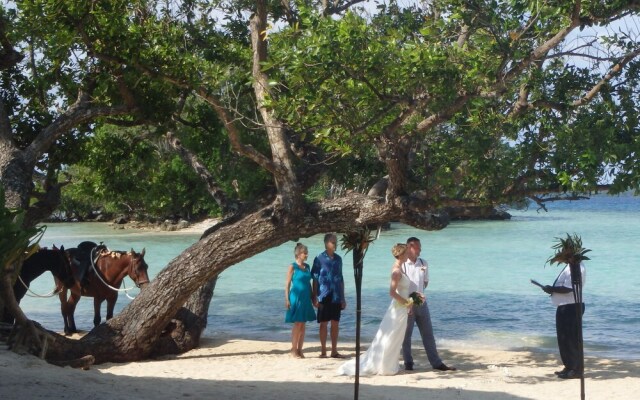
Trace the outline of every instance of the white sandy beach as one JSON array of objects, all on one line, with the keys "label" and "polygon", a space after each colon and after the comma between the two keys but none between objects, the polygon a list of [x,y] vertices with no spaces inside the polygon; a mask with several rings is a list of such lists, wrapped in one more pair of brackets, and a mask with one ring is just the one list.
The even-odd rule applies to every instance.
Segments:
[{"label": "white sandy beach", "polygon": [[172,229],[165,229],[160,225],[150,224],[146,222],[134,221],[130,221],[126,224],[119,224],[112,222],[105,222],[102,223],[115,229],[130,230],[141,232],[153,232],[161,235],[164,234],[202,234],[210,227],[220,222],[220,218],[207,218],[196,222],[190,223],[185,227],[183,228],[178,225],[172,225]]},{"label": "white sandy beach", "polygon": [[[230,339],[205,339],[200,348],[179,356],[142,362],[97,365],[86,371],[52,366],[33,356],[20,356],[6,350],[4,343],[0,352],[0,399],[151,399],[155,400],[189,398],[196,399],[352,399],[354,378],[334,375],[341,360],[318,358],[318,343],[305,344],[306,359],[294,359],[289,356],[289,343]],[[534,399],[580,399],[580,380],[559,380],[552,372],[561,368],[555,355],[515,351],[465,350],[441,350],[441,355],[446,362],[459,368],[456,372],[437,372],[428,367],[424,353],[415,350],[417,369],[410,372],[401,371],[397,376],[361,377],[360,382],[360,399],[438,399],[501,400]],[[600,360],[587,358],[586,399],[637,399],[640,392],[640,361]],[[353,344],[344,344],[339,350],[346,355],[353,355]]]},{"label": "white sandy beach", "polygon": [[205,232],[209,228],[214,225],[221,221],[219,218],[208,218],[201,221],[193,223],[186,228],[182,229],[176,232],[189,233],[197,233],[201,234]]}]

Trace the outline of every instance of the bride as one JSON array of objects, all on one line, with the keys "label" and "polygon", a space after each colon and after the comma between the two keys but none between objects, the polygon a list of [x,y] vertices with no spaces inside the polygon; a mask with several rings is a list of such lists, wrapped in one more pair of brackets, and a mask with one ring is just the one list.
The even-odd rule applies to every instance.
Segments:
[{"label": "bride", "polygon": [[[399,369],[399,356],[407,325],[407,316],[412,304],[409,298],[409,279],[401,269],[401,265],[407,258],[407,248],[405,244],[398,243],[392,247],[392,253],[396,260],[393,266],[389,293],[392,300],[385,314],[374,339],[367,351],[360,358],[360,375],[395,375]],[[355,375],[355,359],[351,359],[338,368],[338,375]]]}]

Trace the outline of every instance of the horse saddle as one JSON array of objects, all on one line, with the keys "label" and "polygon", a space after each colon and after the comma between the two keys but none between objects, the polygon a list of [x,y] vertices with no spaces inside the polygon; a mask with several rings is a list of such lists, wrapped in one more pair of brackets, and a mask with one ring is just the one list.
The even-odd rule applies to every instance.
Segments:
[{"label": "horse saddle", "polygon": [[69,252],[72,271],[75,277],[81,284],[81,286],[86,286],[89,275],[93,274],[93,269],[92,265],[101,251],[106,249],[106,246],[101,243],[99,245],[94,242],[88,241],[83,241],[76,248],[68,249],[68,254]]}]

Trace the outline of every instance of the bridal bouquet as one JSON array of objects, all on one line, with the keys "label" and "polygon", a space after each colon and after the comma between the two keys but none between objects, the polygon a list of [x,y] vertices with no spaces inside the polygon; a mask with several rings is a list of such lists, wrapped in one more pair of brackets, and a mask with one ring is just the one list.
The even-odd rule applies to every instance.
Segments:
[{"label": "bridal bouquet", "polygon": [[424,302],[424,300],[423,295],[418,292],[413,292],[409,295],[409,299],[413,305],[419,306],[423,304]]}]

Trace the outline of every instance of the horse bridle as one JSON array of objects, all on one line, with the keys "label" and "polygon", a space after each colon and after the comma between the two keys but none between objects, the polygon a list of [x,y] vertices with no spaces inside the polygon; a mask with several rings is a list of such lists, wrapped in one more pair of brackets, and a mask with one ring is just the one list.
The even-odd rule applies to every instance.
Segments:
[{"label": "horse bridle", "polygon": [[141,285],[146,284],[150,282],[148,279],[146,281],[142,282],[138,282],[139,274],[137,273],[137,269],[135,269],[135,261],[137,257],[135,252],[131,252],[131,260],[129,264],[130,275],[136,276],[135,277],[134,282],[137,288],[141,288]]}]

